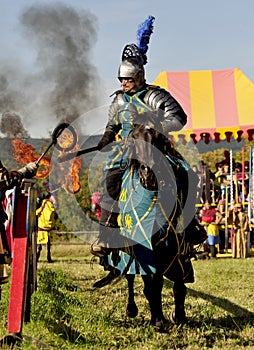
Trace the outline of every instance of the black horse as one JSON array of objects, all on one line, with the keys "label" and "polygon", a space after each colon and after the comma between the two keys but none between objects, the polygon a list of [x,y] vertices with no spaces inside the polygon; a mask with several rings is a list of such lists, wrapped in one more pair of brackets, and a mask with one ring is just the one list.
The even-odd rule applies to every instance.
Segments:
[{"label": "black horse", "polygon": [[144,284],[144,294],[149,303],[151,314],[151,324],[160,330],[164,329],[165,319],[162,308],[162,292],[164,276],[173,282],[173,290],[175,307],[171,314],[171,320],[177,324],[182,324],[186,318],[185,311],[186,283],[194,283],[194,275],[190,257],[191,239],[190,235],[195,225],[192,219],[195,212],[195,203],[197,179],[184,159],[171,145],[168,138],[164,136],[152,113],[142,114],[140,119],[136,119],[134,126],[129,138],[129,164],[124,176],[119,201],[120,212],[119,217],[121,235],[125,244],[118,251],[119,255],[118,259],[113,258],[109,263],[115,273],[125,275],[127,279],[129,292],[127,310],[127,316],[136,317],[138,310],[134,298],[134,282],[135,274],[141,274]]}]

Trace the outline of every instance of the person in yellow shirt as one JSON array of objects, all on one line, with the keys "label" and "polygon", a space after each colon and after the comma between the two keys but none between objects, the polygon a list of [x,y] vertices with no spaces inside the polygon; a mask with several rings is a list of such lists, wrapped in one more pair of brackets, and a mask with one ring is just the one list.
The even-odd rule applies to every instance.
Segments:
[{"label": "person in yellow shirt", "polygon": [[55,208],[51,197],[51,193],[47,192],[43,197],[44,198],[42,201],[41,205],[36,211],[37,218],[38,222],[38,226],[37,247],[37,263],[39,260],[40,256],[43,246],[43,245],[47,245],[47,261],[50,263],[54,262],[53,261],[51,257],[51,243],[50,239],[51,231],[54,229],[55,225]]}]

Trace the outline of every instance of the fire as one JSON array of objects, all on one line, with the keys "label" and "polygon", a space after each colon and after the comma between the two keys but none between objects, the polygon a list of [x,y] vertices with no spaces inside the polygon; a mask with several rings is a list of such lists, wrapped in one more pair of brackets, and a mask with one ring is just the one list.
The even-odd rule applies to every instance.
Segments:
[{"label": "fire", "polygon": [[[58,163],[59,165],[60,173],[64,175],[63,185],[62,186],[66,192],[72,193],[76,193],[80,190],[81,186],[79,179],[79,171],[82,165],[82,160],[78,157],[70,162]],[[71,150],[74,152],[80,150],[80,147],[78,146],[77,133],[73,126],[69,125],[66,129],[63,130],[61,134],[57,138],[57,142],[56,146],[60,151],[60,156],[69,153],[65,153]]]},{"label": "fire", "polygon": [[67,127],[66,129],[62,131],[62,133],[58,136],[57,141],[57,148],[64,149],[64,150],[68,150],[68,148],[72,148],[72,145],[76,142],[73,131],[72,133]]},{"label": "fire", "polygon": [[73,163],[69,170],[69,171],[65,176],[65,183],[63,184],[63,188],[67,191],[66,192],[72,193],[76,193],[80,190],[81,186],[80,182],[79,181],[79,170],[81,167],[81,159],[76,158]]},{"label": "fire", "polygon": [[[82,161],[81,159],[77,157],[78,158],[73,158],[75,159],[70,161],[72,162],[67,162],[59,163],[59,166],[63,174],[65,174],[65,180],[63,186],[63,187],[66,191],[67,192],[72,193],[76,193],[80,190],[81,186],[80,182],[79,181],[79,169],[80,171],[82,165]],[[76,146],[74,150],[74,151],[79,149],[80,148]],[[62,155],[65,152],[61,152]]]},{"label": "fire", "polygon": [[[13,158],[16,163],[21,163],[19,164],[25,165],[31,162],[35,162],[39,157],[39,156],[36,152],[36,148],[29,144],[27,144],[23,141],[17,138],[16,138],[12,140],[12,143],[14,147],[14,151]],[[50,158],[46,156],[40,161],[40,166],[37,172],[36,177],[37,178],[44,178],[49,175],[51,169],[50,166]]]},{"label": "fire", "polygon": [[[59,163],[59,168],[60,170],[59,175],[63,178],[58,179],[62,182],[62,188],[68,193],[76,193],[80,190],[81,186],[79,179],[79,171],[82,165],[82,160],[78,157],[70,162]],[[15,151],[13,155],[14,161],[23,165],[25,165],[30,162],[34,162],[41,156],[36,153],[36,149],[32,145],[28,144],[21,140],[16,138],[12,140],[12,142]],[[45,178],[49,175],[52,170],[52,165],[50,161],[50,157],[44,156],[39,163],[39,167],[35,178]],[[57,139],[57,148],[66,150],[73,145],[74,141],[76,142],[69,132],[64,130],[61,135]],[[73,151],[78,150],[79,146],[76,144],[73,149]],[[64,154],[64,152],[60,150],[60,154]]]}]

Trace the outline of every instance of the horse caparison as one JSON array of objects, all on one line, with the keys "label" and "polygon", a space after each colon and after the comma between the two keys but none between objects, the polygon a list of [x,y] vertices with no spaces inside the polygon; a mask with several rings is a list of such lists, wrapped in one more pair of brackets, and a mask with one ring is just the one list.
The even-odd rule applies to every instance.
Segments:
[{"label": "horse caparison", "polygon": [[[124,273],[127,277],[129,294],[126,312],[129,317],[136,317],[138,310],[134,298],[134,282],[135,274],[140,273],[144,283],[144,294],[149,303],[151,315],[151,324],[161,331],[165,329],[165,319],[162,308],[162,292],[164,276],[173,282],[174,308],[170,317],[175,324],[182,324],[186,318],[185,311],[186,283],[194,283],[194,275],[191,261],[189,255],[190,249],[185,237],[184,227],[180,225],[182,221],[182,210],[188,194],[188,172],[182,166],[184,160],[181,155],[172,148],[168,138],[163,135],[160,128],[154,121],[154,115],[145,115],[141,115],[142,119],[136,120],[129,138],[129,164],[123,179],[122,190],[125,194],[125,201],[119,204],[120,210],[121,232],[126,239],[127,245],[130,239],[132,243],[127,250],[119,250],[119,260],[125,268]],[[123,272],[122,266],[111,263],[111,269]],[[153,198],[150,203],[144,204],[145,199]],[[143,207],[147,207],[146,212],[142,212]],[[153,226],[151,230],[151,218],[153,218]],[[132,201],[136,206],[129,206]],[[148,224],[148,217],[153,214],[154,218],[150,216]],[[195,200],[192,204],[195,208]],[[129,266],[128,271],[125,266]]]},{"label": "horse caparison", "polygon": [[[147,114],[137,121],[136,119],[132,134],[130,167],[139,174],[140,184],[149,191],[160,191],[161,196],[160,203],[164,208],[171,225],[177,217],[177,210],[179,217],[186,198],[188,189],[187,185],[188,175],[184,174],[186,178],[183,178],[178,168],[179,164],[175,167],[170,165],[166,157],[174,157],[178,160],[183,160],[182,156],[172,148],[169,139],[162,132],[161,126],[155,123],[156,119],[153,113]],[[161,232],[161,227],[157,227],[158,231],[153,234],[152,243],[155,257],[156,273],[152,274],[142,275],[144,283],[144,293],[149,303],[151,312],[151,323],[160,329],[164,328],[165,319],[162,309],[162,302],[163,274],[174,282],[173,289],[175,308],[171,314],[171,320],[175,323],[180,324],[185,322],[185,301],[186,291],[185,280],[191,282],[193,281],[193,271],[190,261],[185,273],[179,279],[175,274],[167,273],[168,269],[173,259],[165,265],[159,257],[165,256],[169,253],[178,259],[181,252],[176,247],[174,252],[167,250],[165,251],[166,245],[160,248]],[[129,275],[128,278],[129,295],[127,309],[132,305],[130,296],[132,295],[131,289],[134,284],[134,280],[133,275]],[[187,247],[183,232],[176,237],[182,245]],[[188,248],[185,247],[184,251],[188,253]],[[175,214],[175,218],[171,217]],[[174,226],[177,225],[176,220]],[[164,236],[163,239],[168,239]]]}]

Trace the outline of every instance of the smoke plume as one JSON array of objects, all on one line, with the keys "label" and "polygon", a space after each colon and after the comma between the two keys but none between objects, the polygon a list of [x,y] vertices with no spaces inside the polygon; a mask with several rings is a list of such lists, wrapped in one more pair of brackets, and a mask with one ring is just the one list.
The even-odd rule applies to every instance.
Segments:
[{"label": "smoke plume", "polygon": [[2,115],[1,123],[0,124],[0,131],[8,137],[15,138],[17,137],[20,138],[27,138],[30,136],[28,132],[24,127],[22,123],[21,118],[20,116],[13,112],[4,112]]},{"label": "smoke plume", "polygon": [[[12,110],[22,117],[22,122],[28,130],[38,128],[42,133],[49,132],[58,123],[63,120],[71,122],[79,116],[90,109],[96,107],[99,81],[96,69],[91,62],[92,60],[91,53],[97,37],[96,26],[97,22],[95,16],[86,11],[77,11],[70,7],[59,4],[34,5],[26,9],[22,14],[20,18],[21,32],[25,41],[32,51],[36,53],[35,66],[32,71],[27,72],[14,62],[0,62],[1,73],[0,80],[0,114]],[[6,114],[1,123],[1,132],[5,133]]]}]

